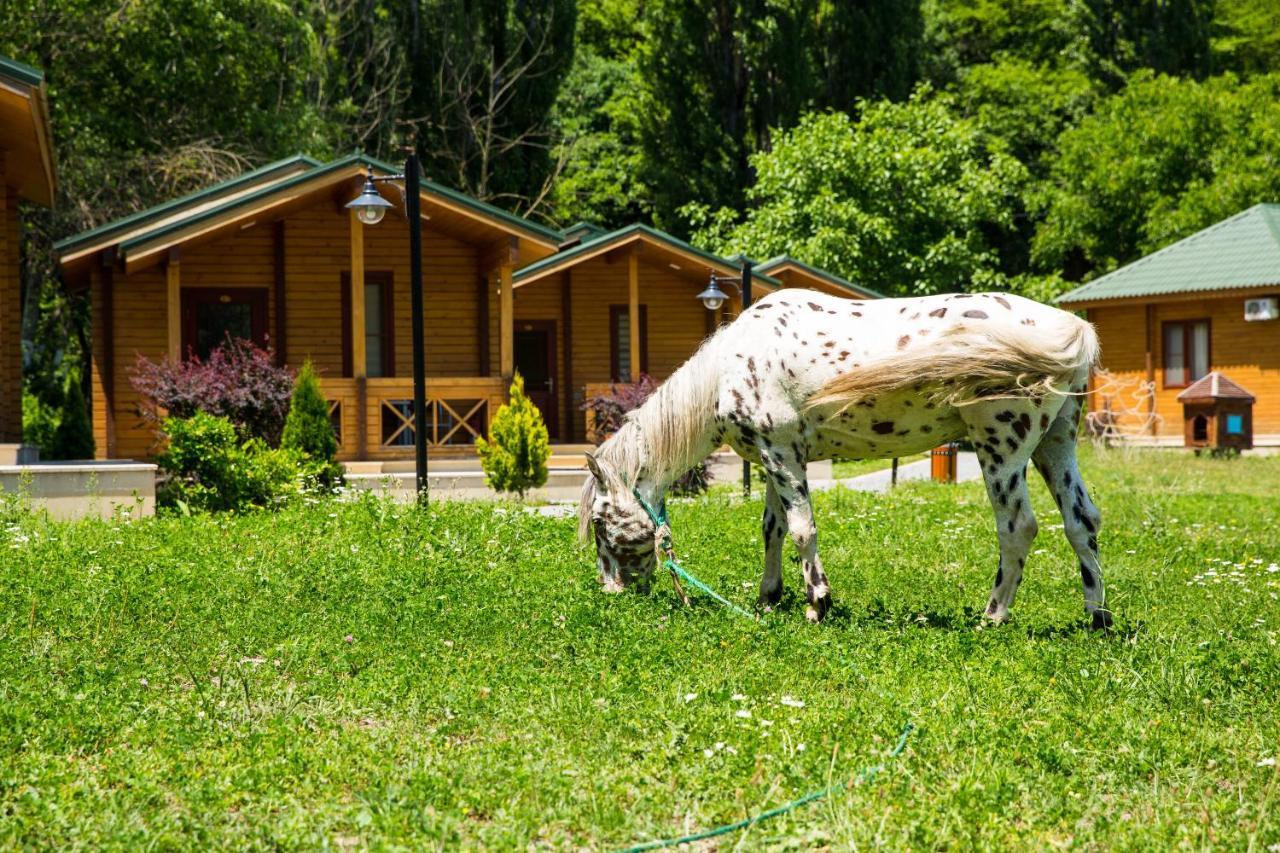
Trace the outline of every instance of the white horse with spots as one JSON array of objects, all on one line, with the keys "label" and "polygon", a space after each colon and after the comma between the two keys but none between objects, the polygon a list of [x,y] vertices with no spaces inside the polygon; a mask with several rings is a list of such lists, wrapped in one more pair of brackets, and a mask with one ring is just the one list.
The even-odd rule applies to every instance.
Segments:
[{"label": "white horse with spots", "polygon": [[1034,462],[1058,503],[1068,539],[1078,557],[1087,611],[1096,629],[1110,625],[1096,543],[1101,516],[1086,492],[1076,464],[1076,433],[1084,387],[1100,352],[1093,326],[1070,313],[1012,295],[958,294],[856,302],[802,290],[782,290],[763,299],[704,343],[590,458],[580,506],[580,534],[594,535],[601,583],[611,592],[635,582],[646,590],[656,564],[654,523],[641,501],[657,508],[672,481],[725,442],[746,460],[762,464],[767,480],[763,527],[765,562],[758,606],[768,608],[780,600],[782,538],[789,531],[802,561],[810,620],[820,620],[831,606],[830,584],[821,564],[805,466],[811,460],[899,457],[921,452],[948,441],[967,438],[975,445],[996,519],[1001,555],[985,613],[995,621],[1007,619],[1037,527],[1026,489],[1026,463]]}]

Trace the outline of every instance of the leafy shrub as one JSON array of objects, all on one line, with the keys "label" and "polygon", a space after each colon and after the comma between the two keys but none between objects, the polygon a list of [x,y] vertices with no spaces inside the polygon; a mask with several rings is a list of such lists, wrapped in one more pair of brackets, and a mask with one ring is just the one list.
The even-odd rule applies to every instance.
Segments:
[{"label": "leafy shrub", "polygon": [[267,507],[281,503],[298,492],[299,470],[306,460],[294,449],[271,449],[260,437],[241,441],[235,425],[226,418],[198,412],[188,418],[167,417],[162,424],[169,444],[157,461],[168,477],[156,494],[160,505],[206,511],[241,510],[253,507]]},{"label": "leafy shrub", "polygon": [[500,407],[491,424],[489,441],[480,436],[475,442],[488,485],[498,491],[515,491],[522,499],[527,489],[544,485],[548,477],[547,460],[550,454],[548,432],[539,410],[525,394],[523,378],[516,373],[510,391],[510,402]]},{"label": "leafy shrub", "polygon": [[163,417],[190,418],[199,411],[229,419],[239,430],[241,438],[258,437],[273,446],[278,445],[293,388],[293,379],[288,369],[274,365],[268,352],[245,340],[229,339],[211,353],[206,362],[195,357],[176,363],[166,359],[156,364],[139,354],[131,379],[133,387],[142,397],[142,415],[158,427]]},{"label": "leafy shrub", "polygon": [[[628,384],[611,384],[608,393],[589,397],[580,408],[590,414],[589,438],[597,444],[601,443],[621,427],[627,413],[640,406],[659,386],[648,374],[641,374],[637,382]],[[674,493],[690,495],[704,493],[707,489],[710,481],[706,460],[698,463],[674,481],[671,487]]]},{"label": "leafy shrub", "polygon": [[59,423],[51,438],[47,451],[49,458],[61,460],[92,459],[95,454],[95,443],[87,406],[79,381],[70,382],[65,394]]},{"label": "leafy shrub", "polygon": [[329,405],[322,392],[318,378],[309,359],[297,374],[281,440],[281,447],[298,451],[308,458],[306,475],[325,488],[333,488],[343,481],[343,468],[336,460],[337,442],[329,415]]}]

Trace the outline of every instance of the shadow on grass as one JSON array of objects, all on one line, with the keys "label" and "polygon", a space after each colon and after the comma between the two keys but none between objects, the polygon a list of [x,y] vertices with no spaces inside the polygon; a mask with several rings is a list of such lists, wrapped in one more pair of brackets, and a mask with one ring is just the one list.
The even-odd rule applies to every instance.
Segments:
[{"label": "shadow on grass", "polygon": [[1130,640],[1143,631],[1142,623],[1128,623],[1118,618],[1110,629],[1096,630],[1091,627],[1091,620],[1083,616],[1058,624],[1020,625],[1015,612],[1003,625],[992,624],[981,609],[970,607],[957,611],[939,611],[926,608],[891,608],[882,600],[876,599],[859,610],[836,603],[827,617],[827,622],[847,627],[896,631],[908,627],[956,632],[968,632],[976,630],[1011,631],[1022,633],[1030,639],[1043,639],[1084,635],[1094,635],[1114,640]]}]

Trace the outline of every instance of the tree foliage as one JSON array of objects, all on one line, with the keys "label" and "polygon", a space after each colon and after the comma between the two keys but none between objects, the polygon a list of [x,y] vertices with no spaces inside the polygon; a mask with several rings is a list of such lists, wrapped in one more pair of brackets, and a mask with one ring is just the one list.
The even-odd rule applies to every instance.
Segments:
[{"label": "tree foliage", "polygon": [[759,258],[788,253],[887,294],[916,294],[1001,285],[999,261],[987,241],[986,233],[1011,228],[1010,208],[1025,179],[1025,170],[1012,156],[990,149],[976,125],[956,115],[949,100],[922,89],[904,103],[866,102],[859,105],[861,118],[855,121],[840,113],[807,113],[794,129],[778,134],[773,150],[753,157],[758,182],[749,190],[750,214],[738,223],[728,208],[714,214],[701,207],[690,212],[704,227],[698,238],[726,253],[742,252]]},{"label": "tree foliage", "polygon": [[1043,217],[1034,239],[1034,256],[1044,267],[1061,267],[1078,276],[1093,270],[1107,271],[1261,201],[1280,200],[1280,172],[1274,156],[1280,141],[1280,76],[1265,76],[1241,85],[1231,74],[1203,82],[1144,74],[1082,121],[1062,134],[1049,180],[1038,198]]}]

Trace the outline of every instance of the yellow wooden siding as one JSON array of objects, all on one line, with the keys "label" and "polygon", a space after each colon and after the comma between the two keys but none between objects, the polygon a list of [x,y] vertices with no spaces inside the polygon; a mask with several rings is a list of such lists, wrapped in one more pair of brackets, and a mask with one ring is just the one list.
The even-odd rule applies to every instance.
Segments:
[{"label": "yellow wooden siding", "polygon": [[155,438],[152,429],[142,421],[139,412],[140,396],[134,391],[131,381],[138,355],[154,360],[162,359],[167,351],[166,277],[163,268],[155,267],[126,278],[117,272],[113,290],[113,360],[115,400],[115,457],[120,458],[140,458],[152,455]]},{"label": "yellow wooden siding", "polygon": [[[1164,383],[1162,326],[1165,322],[1202,319],[1210,320],[1210,368],[1220,371],[1256,396],[1253,425],[1256,440],[1268,435],[1273,443],[1280,440],[1280,321],[1246,322],[1243,317],[1244,300],[1241,296],[1160,303],[1155,304],[1150,332],[1156,389],[1155,410],[1162,418],[1158,431],[1159,438],[1179,442],[1184,432],[1181,404],[1176,399],[1183,387],[1166,388]],[[1102,365],[1130,386],[1146,377],[1147,306],[1139,305],[1104,306],[1090,309],[1089,316],[1097,328],[1102,346]]]},{"label": "yellow wooden siding", "polygon": [[17,207],[18,199],[16,191],[7,187],[4,171],[4,153],[0,151],[0,443],[16,443],[22,441],[22,407],[20,273],[20,236]]}]

